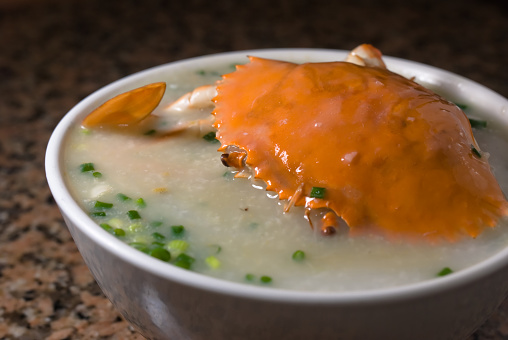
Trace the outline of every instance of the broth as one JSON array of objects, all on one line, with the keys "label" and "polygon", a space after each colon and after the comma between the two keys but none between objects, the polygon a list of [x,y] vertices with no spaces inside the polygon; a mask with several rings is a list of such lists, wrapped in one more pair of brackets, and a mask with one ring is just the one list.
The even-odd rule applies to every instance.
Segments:
[{"label": "broth", "polygon": [[[302,207],[292,207],[288,213],[283,212],[285,202],[279,201],[275,193],[265,191],[263,184],[240,178],[233,178],[234,173],[220,162],[219,144],[203,138],[212,128],[192,129],[171,137],[159,138],[156,130],[162,126],[173,123],[170,118],[163,121],[148,119],[133,130],[115,132],[104,129],[85,130],[77,125],[69,134],[64,158],[67,181],[75,198],[96,222],[125,242],[166,261],[165,252],[153,253],[154,248],[166,249],[171,255],[169,262],[203,274],[232,281],[278,288],[314,291],[348,291],[392,287],[436,278],[443,268],[450,268],[455,272],[473,265],[493,255],[508,244],[508,236],[505,220],[500,226],[485,231],[476,239],[466,239],[460,242],[434,245],[426,243],[389,242],[377,236],[348,237],[347,232],[324,238],[317,229],[313,230],[305,219]],[[481,149],[490,153],[490,163],[503,191],[508,193],[508,155],[502,150],[508,150],[508,143],[502,136],[504,132],[489,128],[473,129]],[[219,72],[198,71],[190,73],[183,73],[169,83],[167,93],[160,108],[194,87],[215,81]],[[198,116],[208,113],[196,110],[187,114]],[[94,171],[81,168],[83,164],[93,164]],[[481,112],[469,112],[465,112],[481,118]],[[140,216],[129,215],[129,211],[136,211]],[[107,205],[95,207],[98,201]]]}]

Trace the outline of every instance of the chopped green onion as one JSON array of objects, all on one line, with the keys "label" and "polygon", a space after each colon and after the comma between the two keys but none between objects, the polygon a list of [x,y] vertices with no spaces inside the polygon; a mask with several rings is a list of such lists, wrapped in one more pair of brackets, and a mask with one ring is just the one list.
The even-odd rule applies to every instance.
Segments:
[{"label": "chopped green onion", "polygon": [[156,130],[154,129],[150,129],[152,130],[149,130],[142,134],[148,136],[152,135],[156,133]]},{"label": "chopped green onion", "polygon": [[260,281],[263,283],[270,283],[272,280],[272,278],[268,276],[261,276]]},{"label": "chopped green onion", "polygon": [[160,221],[154,221],[150,223],[150,226],[154,227],[158,227],[162,225],[163,223]]},{"label": "chopped green onion", "polygon": [[171,226],[172,233],[176,236],[182,235],[185,229],[184,226],[180,225],[176,226]]},{"label": "chopped green onion", "polygon": [[317,198],[321,199],[325,197],[326,189],[327,188],[317,187],[312,187],[310,194],[310,197],[313,198]]},{"label": "chopped green onion", "polygon": [[113,218],[109,220],[108,223],[112,226],[116,228],[122,227],[124,223],[118,218]]},{"label": "chopped green onion", "polygon": [[129,245],[136,249],[141,251],[145,253],[148,253],[149,251],[149,249],[147,245],[143,243],[139,242],[133,242],[129,243]]},{"label": "chopped green onion", "polygon": [[481,154],[472,144],[471,146],[471,150],[474,156],[478,157],[476,158],[481,158]]},{"label": "chopped green onion", "polygon": [[106,215],[106,213],[104,212],[93,212],[92,211],[91,216],[96,217],[105,217]]},{"label": "chopped green onion", "polygon": [[222,247],[219,245],[210,245],[210,247],[214,247],[215,249],[215,254],[219,254],[222,250]]},{"label": "chopped green onion", "polygon": [[155,245],[159,247],[163,247],[164,245],[164,243],[156,241],[155,241],[150,244]]},{"label": "chopped green onion", "polygon": [[171,240],[167,245],[167,247],[170,251],[175,252],[179,254],[184,252],[188,249],[189,245],[186,241],[182,240]]},{"label": "chopped green onion", "polygon": [[151,242],[152,238],[148,235],[144,235],[134,234],[132,240],[132,242],[137,242],[141,243],[148,244]]},{"label": "chopped green onion", "polygon": [[476,128],[486,128],[487,126],[487,122],[483,120],[479,120],[471,118],[469,118],[469,120],[471,127]]},{"label": "chopped green onion", "polygon": [[452,273],[453,273],[453,269],[452,271],[449,267],[446,267],[442,269],[437,275],[439,277],[448,275]]},{"label": "chopped green onion", "polygon": [[222,177],[228,180],[230,180],[234,178],[235,174],[235,173],[231,171],[227,171],[223,173]]},{"label": "chopped green onion", "polygon": [[113,227],[108,224],[104,223],[101,223],[100,226],[105,230],[109,232],[113,232]]},{"label": "chopped green onion", "polygon": [[139,219],[141,219],[141,217],[139,213],[135,210],[129,210],[127,213],[128,217],[132,220]]},{"label": "chopped green onion", "polygon": [[95,172],[92,173],[93,176],[97,178],[101,178],[102,177],[102,173],[100,172],[95,171]]},{"label": "chopped green onion", "polygon": [[143,229],[143,224],[139,223],[132,223],[134,224],[130,224],[128,228],[131,232],[135,232],[139,230]]},{"label": "chopped green onion", "polygon": [[205,70],[199,70],[195,72],[197,73],[195,74],[201,75],[199,76],[203,76],[207,73],[206,72]]},{"label": "chopped green onion", "polygon": [[205,260],[205,261],[210,268],[215,269],[219,268],[221,264],[221,262],[214,256],[208,256]]},{"label": "chopped green onion", "polygon": [[254,281],[255,277],[253,274],[248,273],[248,274],[245,275],[245,279],[248,281],[252,281],[250,282]]},{"label": "chopped green onion", "polygon": [[146,203],[143,198],[138,198],[136,201],[136,205],[137,203],[138,207],[142,208],[146,207]]},{"label": "chopped green onion", "polygon": [[303,251],[299,250],[298,250],[294,252],[292,256],[292,259],[299,262],[304,260],[305,258],[305,253]]},{"label": "chopped green onion", "polygon": [[94,164],[92,163],[84,163],[80,165],[80,168],[81,172],[85,172],[94,171]]},{"label": "chopped green onion", "polygon": [[87,135],[91,134],[91,130],[87,129],[88,128],[81,127],[81,133],[85,134],[83,135]]},{"label": "chopped green onion", "polygon": [[186,269],[190,269],[195,260],[194,258],[190,256],[185,254],[186,253],[180,253],[176,258],[174,264],[175,265],[182,268]]},{"label": "chopped green onion", "polygon": [[152,233],[153,238],[160,241],[160,240],[164,240],[165,238],[165,236],[157,232],[153,232],[155,233]]},{"label": "chopped green onion", "polygon": [[259,225],[260,224],[256,222],[252,222],[249,224],[249,228],[254,229],[256,229]]},{"label": "chopped green onion", "polygon": [[117,198],[121,201],[126,201],[131,200],[131,198],[121,193],[119,193],[118,195],[117,193]]},{"label": "chopped green onion", "polygon": [[127,212],[127,217],[128,215],[131,220],[139,220],[141,217],[137,211],[135,210],[130,210],[128,211]]},{"label": "chopped green onion", "polygon": [[163,261],[167,262],[171,259],[171,255],[170,252],[163,248],[159,247],[158,247],[151,250],[150,253],[151,256]]},{"label": "chopped green onion", "polygon": [[120,228],[116,228],[115,230],[114,228],[114,234],[117,236],[125,236],[126,233],[124,232],[126,231]]},{"label": "chopped green onion", "polygon": [[213,132],[213,131],[204,135],[203,138],[204,139],[207,141],[215,143],[215,142],[219,142],[218,138],[217,140],[216,137],[216,132]]},{"label": "chopped green onion", "polygon": [[114,206],[113,205],[112,203],[108,203],[99,201],[96,201],[94,208],[109,209],[110,209]]}]

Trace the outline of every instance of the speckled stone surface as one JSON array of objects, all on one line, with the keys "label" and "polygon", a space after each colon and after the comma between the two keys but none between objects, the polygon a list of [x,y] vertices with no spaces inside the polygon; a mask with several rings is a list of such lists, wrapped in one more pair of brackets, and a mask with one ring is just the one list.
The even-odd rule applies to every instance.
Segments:
[{"label": "speckled stone surface", "polygon": [[[153,66],[189,57],[224,51],[276,47],[304,47],[350,49],[363,42],[373,43],[387,55],[415,60],[455,72],[479,82],[508,97],[508,6],[506,1],[415,1],[409,2],[356,0],[345,3],[317,0],[260,0],[247,2],[191,0],[182,1],[28,0],[0,0],[0,339],[143,339],[115,310],[103,295],[84,264],[65,226],[46,184],[43,164],[45,148],[52,130],[65,113],[82,98],[103,86],[126,75]],[[508,339],[508,301],[506,301],[470,339]]]}]

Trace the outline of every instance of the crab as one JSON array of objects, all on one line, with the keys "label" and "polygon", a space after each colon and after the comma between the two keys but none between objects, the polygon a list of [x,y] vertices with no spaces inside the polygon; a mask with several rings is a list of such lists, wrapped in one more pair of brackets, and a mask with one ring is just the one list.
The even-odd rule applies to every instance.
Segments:
[{"label": "crab", "polygon": [[[366,44],[353,49],[344,62],[311,63],[299,64],[250,56],[248,65],[238,65],[235,72],[224,75],[217,84],[199,87],[166,107],[163,114],[173,115],[191,108],[214,108],[211,115],[177,124],[166,131],[167,136],[195,126],[213,126],[220,144],[221,160],[224,165],[238,169],[237,177],[249,177],[264,183],[267,191],[277,192],[279,200],[286,200],[284,212],[288,212],[294,206],[304,206],[305,216],[313,228],[317,217],[323,235],[333,235],[338,227],[345,223],[351,235],[376,233],[394,239],[402,237],[418,239],[455,241],[465,236],[476,237],[486,228],[496,226],[501,217],[508,215],[508,204],[490,168],[487,159],[475,140],[467,117],[459,107],[413,81],[387,70],[380,52],[372,46]],[[137,98],[143,107],[124,125],[137,124],[151,113],[162,97],[164,83],[156,83],[123,95]],[[84,126],[118,125],[118,119],[112,119],[107,110],[100,107],[83,120]],[[112,105],[120,112],[132,99],[123,103],[118,98]]]}]

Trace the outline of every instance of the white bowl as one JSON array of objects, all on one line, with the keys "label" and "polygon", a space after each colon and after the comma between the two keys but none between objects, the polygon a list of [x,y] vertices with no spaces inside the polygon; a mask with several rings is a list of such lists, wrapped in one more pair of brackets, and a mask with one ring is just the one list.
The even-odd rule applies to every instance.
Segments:
[{"label": "white bowl", "polygon": [[[195,69],[240,62],[250,55],[300,62],[345,60],[346,51],[307,49],[275,49],[227,53],[195,58],[156,67],[119,80],[97,91],[76,105],[60,122],[49,141],[46,158],[46,173],[50,188],[72,235],[85,261],[104,293],[121,313],[149,339],[414,339],[461,339],[472,333],[496,309],[508,292],[508,248],[482,262],[450,276],[401,287],[366,291],[327,293],[304,292],[265,288],[219,280],[172,266],[135,250],[97,226],[81,208],[71,195],[64,180],[62,156],[66,138],[71,126],[78,124],[93,109],[115,95],[151,82],[162,81],[179,69]],[[459,101],[473,102],[478,110],[488,112],[490,121],[508,127],[508,100],[486,88],[465,78],[428,66],[385,56],[388,68],[407,77],[413,77]]]}]

